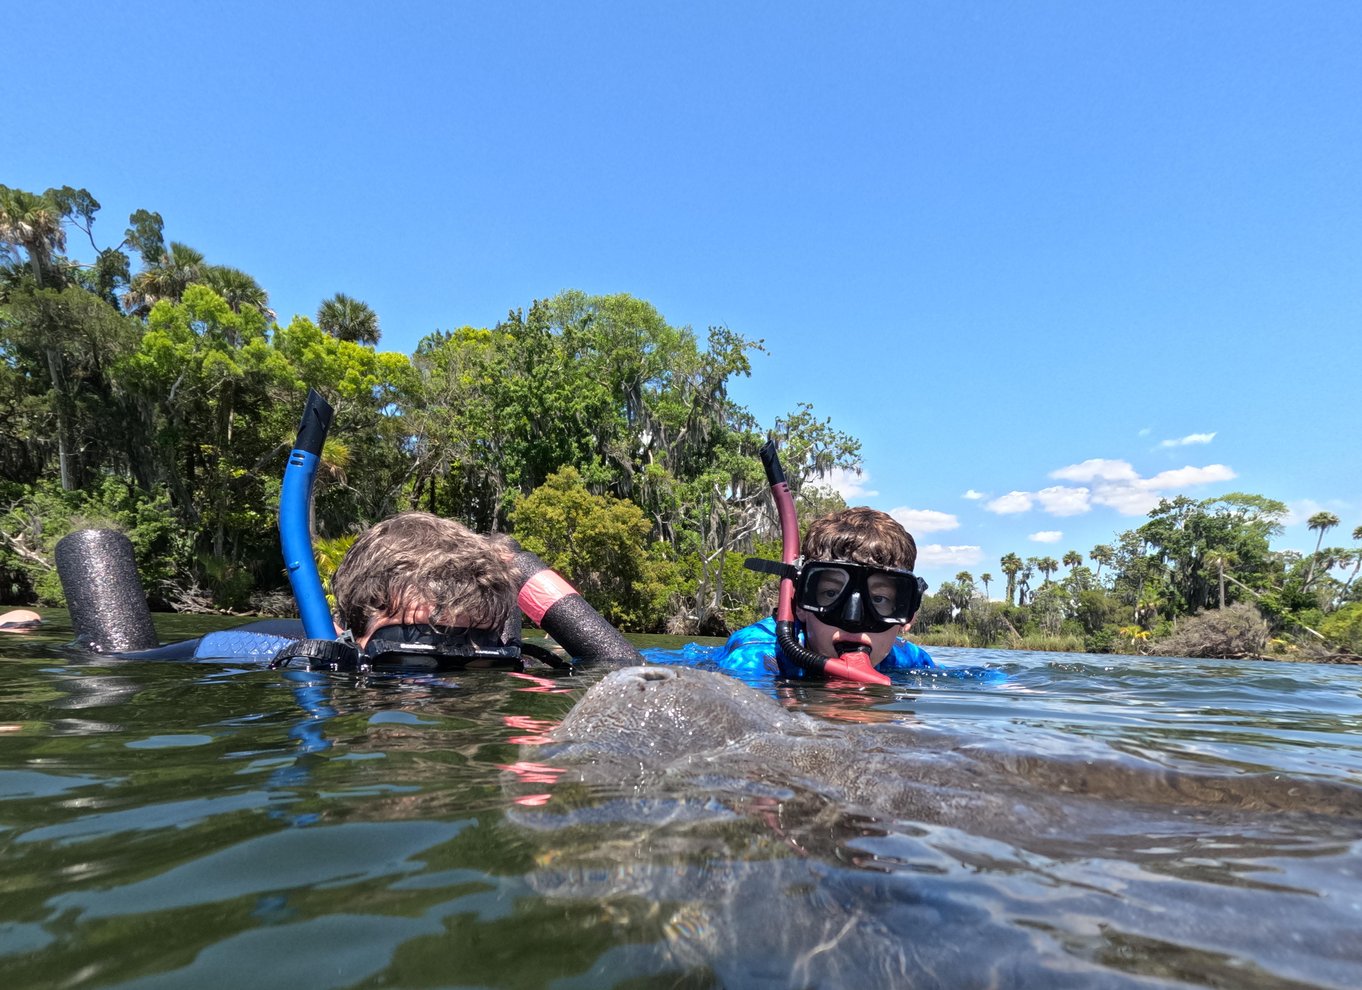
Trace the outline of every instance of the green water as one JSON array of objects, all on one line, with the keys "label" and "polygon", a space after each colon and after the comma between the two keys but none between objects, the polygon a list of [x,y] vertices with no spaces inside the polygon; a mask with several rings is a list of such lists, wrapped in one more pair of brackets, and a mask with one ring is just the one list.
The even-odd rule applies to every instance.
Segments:
[{"label": "green water", "polygon": [[[1350,987],[1362,986],[1362,670],[1337,668],[939,650],[943,664],[987,664],[1010,673],[1001,686],[944,678],[902,680],[892,691],[764,690],[821,720],[917,727],[954,734],[956,752],[1001,751],[1009,777],[928,785],[934,798],[921,814],[843,807],[826,792],[781,776],[713,771],[568,789],[538,744],[600,673],[519,676],[486,670],[441,681],[356,682],[219,665],[102,661],[61,649],[70,632],[55,622],[37,636],[0,639],[0,966],[4,988],[111,987],[1089,986]],[[1054,766],[1084,755],[1134,756],[1158,785],[1160,767],[1207,774],[1233,798],[1214,805],[1203,786],[1177,800],[1121,795],[1095,806],[1055,806],[1071,833],[1041,832],[1028,793],[1055,798]],[[223,626],[222,620],[160,619],[167,640]],[[1013,807],[1000,816],[963,798],[1006,788]],[[914,754],[905,750],[896,766],[913,776]]]}]

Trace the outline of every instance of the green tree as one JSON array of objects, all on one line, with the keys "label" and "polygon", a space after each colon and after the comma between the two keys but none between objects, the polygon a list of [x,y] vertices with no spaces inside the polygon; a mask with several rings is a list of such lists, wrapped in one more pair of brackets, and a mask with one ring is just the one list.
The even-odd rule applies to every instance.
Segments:
[{"label": "green tree", "polygon": [[361,300],[349,296],[343,293],[337,293],[321,303],[316,315],[316,323],[326,333],[340,340],[376,347],[381,335],[378,316],[370,306]]},{"label": "green tree", "polygon": [[[14,388],[20,393],[5,433],[29,452],[13,459],[46,471],[55,433],[58,470],[63,490],[73,491],[103,468],[125,473],[133,470],[142,460],[135,407],[115,379],[119,361],[135,349],[142,330],[136,322],[123,316],[98,296],[76,287],[38,289],[31,282],[12,291],[0,314],[0,348]],[[150,484],[147,475],[135,475],[143,484]],[[54,387],[53,374],[62,387]],[[23,478],[22,472],[8,477]]]},{"label": "green tree", "polygon": [[989,586],[994,579],[994,577],[990,572],[985,572],[980,575],[979,581],[984,585],[984,596],[986,600],[989,599]]},{"label": "green tree", "polygon": [[1091,549],[1089,553],[1089,559],[1093,561],[1097,564],[1095,575],[1099,581],[1102,566],[1112,563],[1115,557],[1114,549],[1111,546],[1098,544]]},{"label": "green tree", "polygon": [[1144,525],[1122,537],[1121,566],[1116,585],[1129,605],[1136,603],[1144,587],[1152,582],[1167,588],[1169,612],[1174,615],[1190,614],[1211,605],[1215,586],[1204,556],[1214,549],[1235,554],[1238,579],[1248,587],[1261,590],[1269,586],[1276,570],[1269,547],[1270,537],[1279,533],[1286,510],[1284,503],[1254,495],[1235,493],[1198,502],[1183,496],[1160,502]]},{"label": "green tree", "polygon": [[567,465],[517,504],[512,514],[516,539],[561,574],[606,618],[623,628],[636,628],[649,622],[645,563],[649,558],[646,540],[652,528],[643,512],[630,501],[589,492],[578,470]]},{"label": "green tree", "polygon": [[1217,548],[1208,551],[1202,556],[1206,563],[1217,572],[1218,600],[1218,607],[1222,609],[1226,607],[1226,600],[1225,569],[1237,563],[1237,558],[1233,551]]},{"label": "green tree", "polygon": [[210,288],[227,302],[232,311],[239,314],[244,306],[250,306],[263,314],[270,323],[275,319],[275,312],[269,308],[269,294],[260,286],[256,279],[240,269],[221,265],[205,266],[200,282]]},{"label": "green tree", "polygon": [[[17,249],[26,253],[34,287],[39,291],[54,283],[52,267],[55,256],[65,248],[65,235],[60,208],[48,197],[0,185],[0,243],[9,253]],[[71,450],[69,414],[65,397],[69,394],[58,348],[46,346],[43,351],[54,396],[59,468],[63,490],[70,491],[74,486],[70,460]]]},{"label": "green tree", "polygon": [[284,439],[295,430],[300,399],[294,399],[292,368],[268,342],[264,317],[251,307],[235,314],[223,299],[203,285],[190,284],[178,304],[164,299],[153,307],[137,351],[122,362],[122,372],[147,400],[145,411],[156,439],[146,452],[156,476],[168,484],[175,507],[191,530],[205,532],[204,552],[219,562],[229,554],[264,559],[259,541],[272,542],[272,512],[279,467],[272,459],[282,453]]},{"label": "green tree", "polygon": [[1064,554],[1062,561],[1064,566],[1070,568],[1071,572],[1083,564],[1083,557],[1076,550],[1070,550]]},{"label": "green tree", "polygon": [[1343,606],[1321,620],[1320,632],[1326,639],[1335,644],[1341,649],[1348,651],[1355,655],[1362,655],[1362,603],[1353,602]]},{"label": "green tree", "polygon": [[1006,601],[1009,606],[1013,605],[1017,582],[1017,576],[1023,567],[1021,558],[1015,553],[1009,552],[1000,559],[1000,568],[1006,576],[1007,580],[1006,591]]},{"label": "green tree", "polygon": [[833,428],[829,418],[819,419],[810,404],[800,402],[794,411],[777,420],[773,435],[777,442],[792,494],[798,497],[805,484],[825,477],[838,469],[860,473],[860,442],[849,435]]},{"label": "green tree", "polygon": [[1307,524],[1308,528],[1319,533],[1315,550],[1310,559],[1309,568],[1303,586],[1306,589],[1310,588],[1313,582],[1319,557],[1320,548],[1325,533],[1330,529],[1338,525],[1340,521],[1338,516],[1326,511],[1320,511],[1309,517]]},{"label": "green tree", "polygon": [[181,242],[171,242],[168,250],[133,277],[123,304],[131,314],[147,317],[157,302],[164,301],[175,303],[180,301],[189,286],[202,281],[208,269],[203,253]]},{"label": "green tree", "polygon": [[[1353,568],[1338,596],[1340,600],[1346,600],[1350,589],[1362,566],[1362,548],[1351,550],[1351,561]],[[1352,539],[1356,541],[1362,541],[1362,526],[1357,526],[1352,533]]]},{"label": "green tree", "polygon": [[40,289],[51,280],[51,270],[55,256],[65,248],[66,239],[61,210],[50,198],[0,184],[0,245],[8,249],[19,248],[26,254],[34,282]]}]

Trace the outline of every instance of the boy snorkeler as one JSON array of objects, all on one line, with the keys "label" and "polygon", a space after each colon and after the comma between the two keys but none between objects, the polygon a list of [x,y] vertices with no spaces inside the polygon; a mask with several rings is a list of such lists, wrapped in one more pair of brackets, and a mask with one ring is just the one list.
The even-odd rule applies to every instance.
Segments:
[{"label": "boy snorkeler", "polygon": [[[834,658],[857,653],[867,654],[870,663],[879,672],[936,668],[930,656],[918,646],[898,637],[908,629],[921,601],[923,586],[911,570],[918,554],[914,538],[888,514],[866,507],[854,507],[827,514],[811,523],[803,543],[803,562],[795,582],[794,610],[798,644],[821,656]],[[778,641],[774,616],[734,632],[716,661],[721,669],[747,671],[769,670],[786,677],[806,677],[806,667],[785,654]]]},{"label": "boy snorkeler", "polygon": [[512,549],[499,539],[478,535],[457,522],[424,512],[408,511],[379,522],[362,534],[347,552],[332,581],[341,627],[352,635],[357,646],[374,651],[386,641],[408,650],[414,645],[437,655],[460,656],[475,650],[494,655],[518,640],[517,580],[511,562]]},{"label": "boy snorkeler", "polygon": [[557,574],[535,555],[504,535],[478,535],[455,521],[424,512],[408,511],[379,522],[359,537],[347,553],[332,580],[342,636],[349,636],[371,664],[404,667],[468,667],[518,665],[525,655],[554,667],[567,667],[570,662],[539,645],[521,641],[521,610],[576,661],[624,664],[644,662],[637,649]]}]

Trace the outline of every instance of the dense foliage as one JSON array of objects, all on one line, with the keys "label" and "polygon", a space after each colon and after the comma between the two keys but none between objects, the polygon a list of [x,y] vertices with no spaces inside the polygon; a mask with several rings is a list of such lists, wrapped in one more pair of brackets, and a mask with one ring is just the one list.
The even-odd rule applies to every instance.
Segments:
[{"label": "dense foliage", "polygon": [[[913,630],[929,642],[941,644],[1027,646],[1035,648],[1158,653],[1186,656],[1235,656],[1268,652],[1310,657],[1347,652],[1362,655],[1362,587],[1355,580],[1362,567],[1362,547],[1325,547],[1322,539],[1340,520],[1325,511],[1310,517],[1309,526],[1320,534],[1313,554],[1271,551],[1270,538],[1278,534],[1287,511],[1284,503],[1254,495],[1233,493],[1200,501],[1181,496],[1161,501],[1143,525],[1089,551],[1090,569],[1076,550],[1063,555],[1064,575],[1054,558],[1022,558],[1010,552],[999,560],[1007,579],[1003,602],[990,601],[987,588],[994,575],[962,571],[927,598]],[[1352,541],[1362,541],[1361,525],[1352,531]]]},{"label": "dense foliage", "polygon": [[[733,378],[750,374],[749,354],[762,345],[721,326],[703,335],[669,325],[651,304],[627,295],[591,296],[572,290],[512,312],[496,327],[430,332],[411,355],[378,351],[379,318],[363,301],[341,293],[320,302],[316,316],[278,325],[265,291],[250,276],[165,237],[160,215],[138,209],[116,247],[99,247],[95,224],[100,205],[88,192],[67,187],[39,193],[0,188],[0,600],[60,602],[52,564],[54,543],[78,525],[111,524],[131,534],[149,590],[161,607],[268,609],[285,588],[274,525],[280,479],[308,387],[319,389],[337,410],[318,485],[315,524],[323,570],[356,532],[396,510],[418,506],[486,531],[513,531],[565,574],[609,617],[630,629],[716,632],[756,617],[762,581],[739,564],[774,532],[756,449],[770,432],[782,435],[792,486],[820,505],[837,496],[812,483],[836,467],[855,468],[860,445],[801,405],[765,429],[728,395]],[[64,253],[73,230],[90,244],[86,261]]]},{"label": "dense foliage", "polygon": [[[773,434],[805,519],[842,503],[819,478],[859,464],[859,444],[802,403],[765,429],[728,394],[733,379],[751,374],[749,355],[763,345],[725,327],[673,328],[651,304],[627,295],[591,296],[572,290],[513,311],[498,326],[430,332],[411,355],[378,351],[379,316],[362,300],[340,293],[319,303],[316,316],[278,324],[266,292],[251,276],[166,237],[160,214],[138,209],[115,246],[100,246],[95,224],[100,205],[86,190],[63,187],[36,193],[0,187],[0,601],[60,603],[52,562],[54,543],[75,527],[112,524],[131,535],[148,589],[161,607],[264,610],[288,602],[274,528],[280,478],[307,388],[319,389],[337,410],[318,483],[315,524],[324,572],[363,527],[400,509],[419,506],[485,531],[511,532],[574,582],[604,614],[630,630],[719,634],[771,608],[770,582],[740,566],[746,555],[774,556],[778,537],[756,451]],[[1232,494],[1201,502],[1180,498],[1162,503],[1144,525],[1083,557],[1002,557],[1004,603],[989,601],[991,576],[962,573],[929,596],[915,628],[932,640],[1141,650],[1187,615],[1252,602],[1278,636],[1296,632],[1339,648],[1362,649],[1361,550],[1323,546],[1323,536],[1340,521],[1326,512],[1310,520],[1321,541],[1309,557],[1271,552],[1286,507],[1256,495]],[[82,243],[68,255],[68,234]]]}]

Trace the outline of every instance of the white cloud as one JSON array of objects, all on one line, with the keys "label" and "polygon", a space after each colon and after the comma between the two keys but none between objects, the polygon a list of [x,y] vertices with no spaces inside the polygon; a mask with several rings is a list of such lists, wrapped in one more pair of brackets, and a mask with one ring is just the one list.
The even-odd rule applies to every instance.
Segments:
[{"label": "white cloud", "polygon": [[1165,491],[1203,484],[1231,480],[1238,475],[1226,465],[1213,464],[1202,467],[1186,466],[1182,468],[1161,472],[1153,477],[1140,482],[1141,486],[1152,490]]},{"label": "white cloud", "polygon": [[1302,499],[1288,503],[1288,515],[1281,521],[1285,526],[1305,525],[1310,517],[1321,511],[1325,511],[1325,506],[1311,499]]},{"label": "white cloud", "polygon": [[1034,504],[1030,493],[1022,491],[1014,491],[986,503],[985,508],[989,511],[1002,515],[1013,514],[1029,511]]},{"label": "white cloud", "polygon": [[[1330,512],[1340,517],[1341,521],[1340,525],[1328,531],[1325,536],[1325,543],[1330,542],[1348,544],[1347,534],[1351,533],[1353,526],[1348,520],[1356,511],[1354,507],[1346,502],[1335,499],[1325,503],[1320,503],[1310,499],[1302,499],[1288,503],[1288,512],[1282,523],[1286,526],[1306,526],[1309,518],[1320,512]],[[1308,551],[1313,552],[1317,531],[1308,531],[1310,543]],[[1343,538],[1337,535],[1343,531]]]},{"label": "white cloud", "polygon": [[1069,516],[1082,514],[1091,510],[1090,490],[1086,487],[1051,486],[1036,493],[1036,497],[1045,511],[1054,516]]},{"label": "white cloud", "polygon": [[981,500],[986,497],[984,493],[971,489],[969,489],[963,493],[961,497],[965,499],[974,501]]},{"label": "white cloud", "polygon": [[1079,482],[1106,481],[1132,481],[1138,479],[1139,475],[1127,461],[1096,458],[1052,471],[1049,476],[1056,479]]},{"label": "white cloud", "polygon": [[1093,506],[1107,506],[1126,516],[1145,516],[1162,498],[1181,493],[1184,489],[1233,479],[1238,475],[1225,464],[1212,464],[1200,467],[1190,466],[1165,471],[1148,478],[1142,477],[1126,460],[1094,458],[1051,471],[1049,477],[1061,480],[1086,483],[1074,486],[1062,485],[1049,486],[1036,492],[1014,491],[985,503],[984,508],[1001,516],[1027,512],[1038,505],[1047,514],[1058,517],[1079,515],[1090,511]]},{"label": "white cloud", "polygon": [[891,510],[887,513],[913,534],[953,530],[959,528],[960,524],[958,519],[955,515],[933,510],[898,507]]},{"label": "white cloud", "polygon": [[[1091,491],[1087,495],[1088,504],[1107,506],[1126,516],[1144,516],[1159,503],[1160,499],[1189,487],[1234,479],[1236,473],[1226,465],[1214,464],[1201,467],[1190,466],[1162,472],[1150,478],[1143,478],[1124,459],[1092,459],[1051,472],[1050,478],[1092,483]],[[1077,508],[1081,501],[1076,489],[1053,488],[1045,491],[1055,492],[1049,503],[1042,497],[1042,505],[1054,515],[1070,515],[1085,511]]]},{"label": "white cloud", "polygon": [[1192,445],[1197,444],[1210,444],[1216,435],[1216,432],[1204,433],[1190,434],[1181,438],[1175,439],[1166,439],[1161,441],[1159,445],[1162,448],[1168,448]]},{"label": "white cloud", "polygon": [[983,559],[982,549],[978,546],[944,546],[940,544],[931,544],[918,547],[917,567],[972,565],[980,563]]},{"label": "white cloud", "polygon": [[1093,496],[1094,504],[1107,506],[1126,516],[1144,516],[1157,505],[1161,497],[1158,493],[1135,486],[1106,485],[1098,487]]},{"label": "white cloud", "polygon": [[1035,542],[1046,543],[1058,543],[1063,537],[1062,531],[1052,531],[1039,531],[1029,535],[1028,539]]},{"label": "white cloud", "polygon": [[844,468],[835,468],[823,479],[818,479],[818,483],[831,488],[839,494],[850,504],[855,504],[855,500],[877,496],[880,492],[867,488],[871,476],[869,472],[864,470],[858,473]]},{"label": "white cloud", "polygon": [[1146,427],[1140,429],[1137,434],[1140,437],[1144,437],[1149,436],[1152,432],[1152,428]]}]

